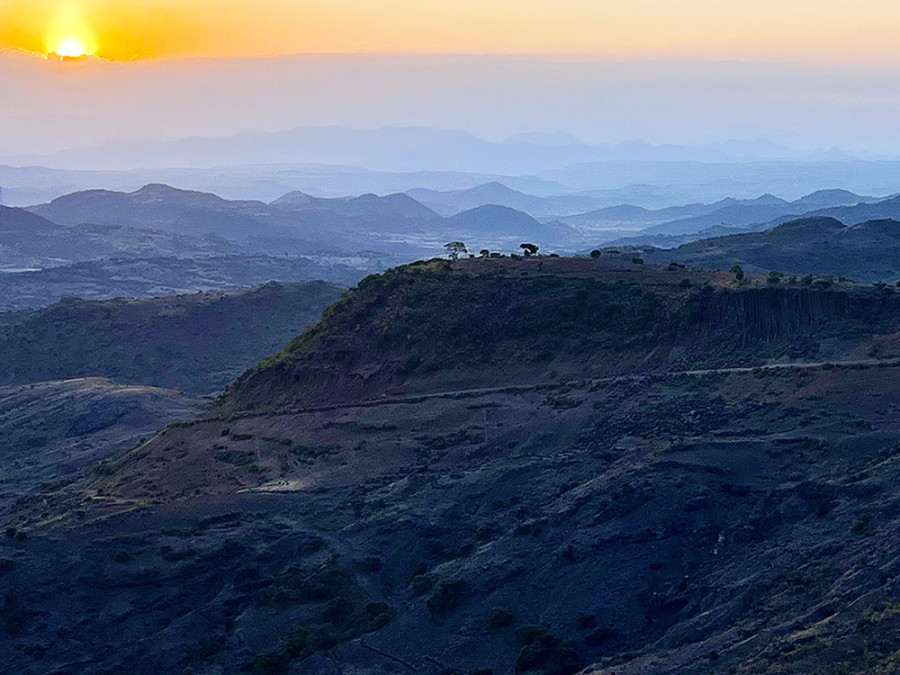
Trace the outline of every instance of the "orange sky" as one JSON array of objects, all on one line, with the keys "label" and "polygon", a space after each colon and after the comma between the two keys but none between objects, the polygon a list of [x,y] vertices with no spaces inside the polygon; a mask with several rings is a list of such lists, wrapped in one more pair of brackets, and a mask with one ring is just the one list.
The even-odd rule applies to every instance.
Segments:
[{"label": "orange sky", "polygon": [[900,30],[900,4],[894,0],[870,0],[857,4],[834,0],[760,0],[733,4],[718,0],[462,0],[258,0],[252,2],[228,0],[4,0],[0,5],[0,46],[43,52],[52,51],[67,40],[83,44],[85,50],[111,60],[174,56],[259,56],[301,53],[548,53],[638,57],[878,62],[900,63],[896,36]]}]

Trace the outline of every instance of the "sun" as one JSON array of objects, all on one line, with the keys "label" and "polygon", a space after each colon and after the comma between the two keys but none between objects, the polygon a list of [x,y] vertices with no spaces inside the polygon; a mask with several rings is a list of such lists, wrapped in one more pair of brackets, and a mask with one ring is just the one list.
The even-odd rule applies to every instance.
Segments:
[{"label": "sun", "polygon": [[71,35],[60,38],[53,48],[53,53],[65,58],[75,58],[90,55],[90,51],[84,39],[76,35]]},{"label": "sun", "polygon": [[77,59],[82,57],[96,55],[98,46],[95,37],[95,32],[76,5],[67,5],[62,7],[49,26],[45,37],[46,53],[66,59]]}]

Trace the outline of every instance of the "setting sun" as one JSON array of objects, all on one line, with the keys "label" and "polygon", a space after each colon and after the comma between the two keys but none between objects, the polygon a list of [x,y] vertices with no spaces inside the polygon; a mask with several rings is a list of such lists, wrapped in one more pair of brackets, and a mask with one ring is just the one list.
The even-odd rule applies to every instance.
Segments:
[{"label": "setting sun", "polygon": [[83,39],[77,36],[69,36],[61,39],[57,45],[53,48],[53,52],[61,57],[74,58],[84,56],[89,54],[89,50]]},{"label": "setting sun", "polygon": [[44,37],[44,51],[49,54],[54,54],[64,58],[77,58],[98,53],[95,38],[95,32],[78,6],[74,5],[65,5],[57,8],[52,20]]}]

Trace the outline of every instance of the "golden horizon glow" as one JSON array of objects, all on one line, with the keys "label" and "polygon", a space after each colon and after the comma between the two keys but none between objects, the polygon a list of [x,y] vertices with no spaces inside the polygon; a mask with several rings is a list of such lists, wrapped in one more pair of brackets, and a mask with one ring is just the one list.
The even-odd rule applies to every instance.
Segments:
[{"label": "golden horizon glow", "polygon": [[691,58],[737,60],[776,60],[900,62],[895,36],[900,30],[900,4],[893,0],[869,0],[863,9],[838,0],[759,0],[747,6],[714,0],[632,0],[628,3],[606,0],[459,0],[451,4],[441,0],[259,0],[252,4],[236,0],[3,0],[0,4],[0,47],[48,53],[82,51],[112,61],[165,57],[258,57],[305,53],[448,54],[564,54],[627,58]]},{"label": "golden horizon glow", "polygon": [[61,39],[52,49],[51,53],[64,57],[71,58],[77,58],[91,54],[84,40],[77,36],[70,36]]},{"label": "golden horizon glow", "polygon": [[46,29],[43,52],[47,54],[53,54],[66,58],[77,58],[94,54],[98,48],[91,28],[88,24],[78,6],[72,3],[58,6],[55,14]]}]

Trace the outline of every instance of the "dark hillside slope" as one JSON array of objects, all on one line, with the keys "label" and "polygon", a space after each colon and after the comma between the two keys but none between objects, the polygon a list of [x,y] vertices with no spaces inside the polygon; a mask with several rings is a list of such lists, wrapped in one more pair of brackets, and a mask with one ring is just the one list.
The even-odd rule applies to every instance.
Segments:
[{"label": "dark hillside slope", "polygon": [[778,270],[788,273],[842,276],[867,281],[895,282],[900,279],[900,222],[893,220],[868,221],[848,226],[830,217],[811,217],[792,221],[762,232],[715,237],[683,245],[674,250],[656,251],[644,254],[648,260],[661,263],[671,261],[712,269],[729,269],[735,265],[741,265],[748,271]]},{"label": "dark hillside slope", "polygon": [[265,355],[281,348],[293,335],[318,319],[324,309],[340,297],[342,288],[325,282],[273,283],[243,293],[210,293],[144,300],[87,301],[69,298],[42,310],[5,316],[0,328],[0,352],[3,356],[0,372],[0,383],[5,385],[93,376],[108,377],[123,383],[152,385],[204,394],[212,394]]},{"label": "dark hillside slope", "polygon": [[48,231],[61,229],[59,226],[44,218],[19,208],[12,208],[0,205],[0,233],[7,236],[13,233],[24,233],[40,231]]},{"label": "dark hillside slope", "polygon": [[715,285],[703,285],[709,274],[646,268],[634,264],[549,258],[545,260],[436,262],[412,265],[366,279],[327,315],[327,320],[304,333],[283,352],[241,377],[230,390],[225,404],[241,409],[355,400],[397,391],[424,392],[505,384],[534,383],[552,376],[584,377],[754,363],[785,356],[817,358],[834,347],[834,339],[847,342],[871,329],[876,319],[882,332],[900,329],[900,296],[873,289],[811,289],[796,285],[772,289],[756,283],[735,289],[728,275],[712,276]]},{"label": "dark hillside slope", "polygon": [[0,545],[0,583],[7,585],[0,636],[0,670],[11,672],[224,672],[381,675],[463,673],[571,675],[585,667],[607,675],[741,673],[894,674],[900,657],[900,454],[900,330],[895,292],[843,283],[815,290],[795,285],[770,288],[756,278],[737,289],[726,275],[611,261],[505,259],[421,264],[369,279],[284,352],[240,379],[220,408],[190,422],[173,424],[132,450],[110,458],[76,483],[28,494],[0,524],[15,529]]},{"label": "dark hillside slope", "polygon": [[368,274],[386,268],[389,258],[375,254],[369,257],[318,259],[314,258],[255,255],[204,256],[197,258],[170,257],[126,258],[95,260],[33,271],[0,275],[0,311],[33,309],[47,306],[67,297],[100,300],[119,298],[150,298],[190,294],[209,291],[237,292],[276,280],[287,282],[322,280],[342,285],[352,285]]}]

